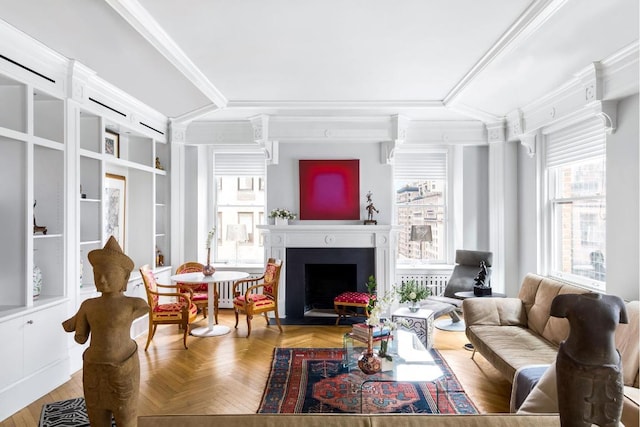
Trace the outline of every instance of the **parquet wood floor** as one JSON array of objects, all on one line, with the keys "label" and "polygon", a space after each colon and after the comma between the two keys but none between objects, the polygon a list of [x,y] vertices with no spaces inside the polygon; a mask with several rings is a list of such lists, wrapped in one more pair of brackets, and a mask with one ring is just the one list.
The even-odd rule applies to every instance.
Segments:
[{"label": "parquet wood floor", "polygon": [[[237,331],[232,328],[235,321],[232,310],[220,309],[220,323],[232,327],[231,333],[218,337],[206,338],[188,337],[188,351],[182,347],[182,335],[174,325],[160,326],[147,352],[143,350],[147,334],[137,338],[141,365],[141,384],[138,414],[217,414],[255,413],[259,405],[269,372],[274,347],[341,347],[343,335],[351,326],[283,326],[285,332],[281,335],[276,326],[265,327],[264,318],[253,318],[251,338],[246,339],[246,324],[242,318]],[[473,361],[470,352],[462,347],[467,341],[463,332],[448,332],[435,329],[434,344],[455,373],[470,397],[482,413],[509,412],[510,384],[478,353]],[[37,426],[42,404],[82,396],[82,371],[73,374],[70,380],[0,423],[4,427],[30,427]],[[204,326],[207,321],[198,316],[198,326]]]}]

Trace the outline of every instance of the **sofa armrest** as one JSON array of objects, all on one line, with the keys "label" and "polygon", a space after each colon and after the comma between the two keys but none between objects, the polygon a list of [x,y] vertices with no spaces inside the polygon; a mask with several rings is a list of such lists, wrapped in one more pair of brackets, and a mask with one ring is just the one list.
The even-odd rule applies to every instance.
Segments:
[{"label": "sofa armrest", "polygon": [[469,298],[464,300],[462,309],[466,326],[469,327],[475,325],[487,325],[502,326],[506,325],[513,326],[527,326],[526,314],[523,303],[519,298],[490,298],[484,297],[482,298]]}]

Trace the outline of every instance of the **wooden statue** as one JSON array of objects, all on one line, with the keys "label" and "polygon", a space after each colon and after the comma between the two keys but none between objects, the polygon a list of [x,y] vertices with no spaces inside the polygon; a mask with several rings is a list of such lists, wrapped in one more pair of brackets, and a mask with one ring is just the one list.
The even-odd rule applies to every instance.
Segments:
[{"label": "wooden statue", "polygon": [[133,320],[149,312],[147,302],[140,298],[125,296],[124,292],[131,272],[134,267],[133,261],[123,253],[115,238],[111,236],[103,249],[89,251],[88,258],[93,267],[96,288],[103,295],[83,301],[76,315],[62,323],[65,332],[75,332],[75,341],[83,345],[91,335],[90,345],[83,354],[83,387],[89,419],[92,427],[110,427],[112,415],[119,427],[137,426],[137,407],[139,390],[140,372],[137,344],[130,336],[130,330]]},{"label": "wooden statue", "polygon": [[556,362],[558,405],[562,427],[585,427],[594,424],[601,426],[619,426],[624,398],[621,358],[615,346],[615,332],[618,323],[628,323],[626,310],[623,300],[617,296],[594,293],[585,294],[562,294],[553,299],[550,311],[551,316],[567,318],[570,325],[569,337],[561,343]]}]

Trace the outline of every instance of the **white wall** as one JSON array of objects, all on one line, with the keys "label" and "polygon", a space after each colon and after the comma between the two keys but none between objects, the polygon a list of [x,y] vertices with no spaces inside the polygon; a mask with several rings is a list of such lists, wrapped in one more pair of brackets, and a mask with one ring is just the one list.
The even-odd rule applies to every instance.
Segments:
[{"label": "white wall", "polygon": [[540,263],[537,258],[538,246],[537,240],[538,232],[537,191],[536,174],[536,165],[538,161],[538,154],[532,158],[527,155],[527,149],[520,145],[519,142],[513,142],[519,145],[518,154],[518,185],[517,183],[519,225],[518,232],[518,261],[520,282],[527,273],[543,273],[540,269]]},{"label": "white wall", "polygon": [[[360,159],[360,188],[361,220],[366,219],[366,193],[371,190],[373,203],[380,212],[374,216],[380,225],[391,224],[392,216],[392,201],[393,191],[391,166],[380,162],[380,143],[329,143],[325,144],[300,142],[302,143],[281,143],[279,147],[279,161],[277,165],[268,165],[267,170],[267,212],[275,208],[287,208],[299,214],[299,184],[298,161],[302,159]],[[360,221],[330,221],[330,223],[363,223]],[[322,221],[305,221],[305,223],[322,223]]]},{"label": "white wall", "polygon": [[618,106],[617,130],[607,138],[607,219],[607,257],[606,261],[607,271],[607,293],[618,295],[626,299],[635,300],[639,299],[639,282],[640,278],[639,261],[640,221],[639,194],[640,179],[639,172],[639,99],[637,94],[620,100]]},{"label": "white wall", "polygon": [[463,148],[463,193],[461,199],[463,206],[462,248],[454,248],[457,249],[480,250],[490,250],[489,237],[489,222],[488,173],[488,146],[471,146]]}]

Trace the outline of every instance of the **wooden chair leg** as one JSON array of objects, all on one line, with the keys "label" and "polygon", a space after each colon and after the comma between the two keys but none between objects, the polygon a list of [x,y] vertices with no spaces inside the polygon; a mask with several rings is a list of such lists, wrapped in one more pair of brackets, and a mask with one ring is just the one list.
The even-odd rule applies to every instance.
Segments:
[{"label": "wooden chair leg", "polygon": [[217,289],[214,295],[214,314],[215,324],[218,324],[219,303],[219,295],[217,291]]},{"label": "wooden chair leg", "polygon": [[275,320],[278,327],[280,331],[280,333],[283,333],[283,330],[281,325],[277,308],[275,310]]},{"label": "wooden chair leg", "polygon": [[248,331],[247,334],[247,339],[250,335],[251,331],[251,324],[252,316],[247,315],[246,318]]},{"label": "wooden chair leg", "polygon": [[185,325],[183,325],[184,329],[183,342],[185,349],[188,349],[187,342],[187,337],[189,333],[189,325],[188,323]]},{"label": "wooden chair leg", "polygon": [[157,324],[153,324],[153,322],[150,318],[149,327],[149,329],[147,342],[145,348],[145,350],[146,352],[155,334],[157,326]]},{"label": "wooden chair leg", "polygon": [[237,329],[239,321],[239,314],[238,309],[234,308],[235,320],[235,329]]}]

